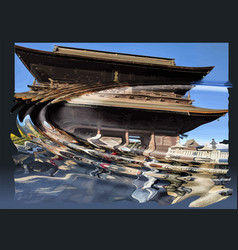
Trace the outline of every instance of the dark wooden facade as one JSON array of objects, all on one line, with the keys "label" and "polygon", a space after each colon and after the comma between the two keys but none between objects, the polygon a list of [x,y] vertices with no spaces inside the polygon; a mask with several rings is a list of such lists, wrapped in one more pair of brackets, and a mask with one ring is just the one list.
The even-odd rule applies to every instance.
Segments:
[{"label": "dark wooden facade", "polygon": [[[73,54],[63,50],[63,53],[42,51],[16,46],[14,50],[24,64],[39,83],[49,83],[50,79],[61,82],[87,84],[93,83],[95,84],[115,82],[120,86],[120,83],[126,83],[130,85],[147,84],[187,84],[192,82],[201,80],[205,76],[213,69],[213,66],[209,67],[186,67],[173,65],[165,63],[171,59],[166,59],[137,56],[132,56],[136,59],[132,60],[127,54],[121,54],[121,60],[117,60],[113,53],[96,51],[94,57],[87,55],[74,53]],[[160,63],[150,62],[157,59]]]}]

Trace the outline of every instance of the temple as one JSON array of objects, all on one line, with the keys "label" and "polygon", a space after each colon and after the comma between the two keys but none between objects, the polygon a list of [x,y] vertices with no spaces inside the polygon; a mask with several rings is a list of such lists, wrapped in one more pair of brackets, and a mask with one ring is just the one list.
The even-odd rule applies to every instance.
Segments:
[{"label": "temple", "polygon": [[193,88],[192,83],[199,81],[212,70],[214,66],[204,67],[191,67],[177,66],[174,59],[142,56],[71,48],[56,46],[52,52],[37,50],[15,46],[15,51],[28,70],[35,78],[33,85],[29,85],[29,92],[15,93],[16,107],[21,107],[19,114],[20,121],[28,114],[36,126],[47,135],[48,129],[44,122],[50,124],[55,128],[69,134],[79,141],[87,141],[93,145],[123,152],[136,152],[141,155],[159,158],[164,158],[171,147],[176,145],[180,135],[192,130],[201,125],[217,119],[229,111],[195,107],[189,94],[185,97],[186,93]]}]

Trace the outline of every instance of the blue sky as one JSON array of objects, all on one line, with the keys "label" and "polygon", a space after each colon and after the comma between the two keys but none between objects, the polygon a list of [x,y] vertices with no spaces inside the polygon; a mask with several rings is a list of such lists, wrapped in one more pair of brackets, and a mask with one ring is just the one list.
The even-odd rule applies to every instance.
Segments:
[{"label": "blue sky", "polygon": [[[174,58],[177,66],[192,66],[196,67],[209,66],[216,66],[203,80],[204,85],[193,88],[190,93],[191,97],[194,101],[193,105],[201,107],[220,109],[228,109],[228,93],[227,88],[220,86],[229,80],[228,71],[228,53],[228,43],[60,43],[57,42],[53,43],[15,43],[18,45],[30,48],[49,51],[53,51],[54,45],[59,45],[72,47],[98,50],[134,54],[152,56]],[[210,142],[213,138],[218,142],[228,138],[228,115],[218,120],[201,126],[187,133],[188,135],[188,139],[194,139],[202,145]],[[28,91],[27,85],[31,85],[34,79],[15,54],[15,92],[19,92]],[[181,141],[182,143],[186,141],[186,139]]]}]

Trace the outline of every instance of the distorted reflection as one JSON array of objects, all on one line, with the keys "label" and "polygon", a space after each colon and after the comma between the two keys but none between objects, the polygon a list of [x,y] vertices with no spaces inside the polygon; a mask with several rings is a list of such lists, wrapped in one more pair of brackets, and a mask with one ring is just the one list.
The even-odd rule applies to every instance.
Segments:
[{"label": "distorted reflection", "polygon": [[[181,134],[212,118],[207,116],[203,117],[184,114],[161,112],[117,108],[102,106],[86,106],[80,105],[80,98],[71,101],[52,105],[31,105],[19,112],[18,127],[22,137],[12,137],[19,153],[13,157],[17,167],[15,175],[16,187],[16,200],[32,203],[46,201],[63,201],[79,203],[107,202],[112,201],[126,200],[142,203],[152,201],[162,205],[175,204],[193,196],[197,198],[190,203],[189,207],[204,207],[227,198],[232,194],[232,190],[224,186],[231,178],[227,175],[228,169],[228,153],[217,150],[213,139],[213,147],[202,146],[192,139],[181,145],[178,133]],[[94,99],[96,95],[100,97],[102,92],[92,94]],[[83,96],[84,100],[90,96]]]}]

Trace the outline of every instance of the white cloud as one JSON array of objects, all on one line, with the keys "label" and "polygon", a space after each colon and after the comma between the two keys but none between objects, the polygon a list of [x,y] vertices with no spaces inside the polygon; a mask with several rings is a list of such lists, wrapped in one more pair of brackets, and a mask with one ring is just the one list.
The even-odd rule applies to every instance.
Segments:
[{"label": "white cloud", "polygon": [[197,85],[191,90],[196,91],[206,91],[219,92],[223,92],[228,93],[227,87],[211,86],[201,85]]},{"label": "white cloud", "polygon": [[217,149],[228,149],[229,148],[228,144],[217,144],[216,147],[217,145]]}]

